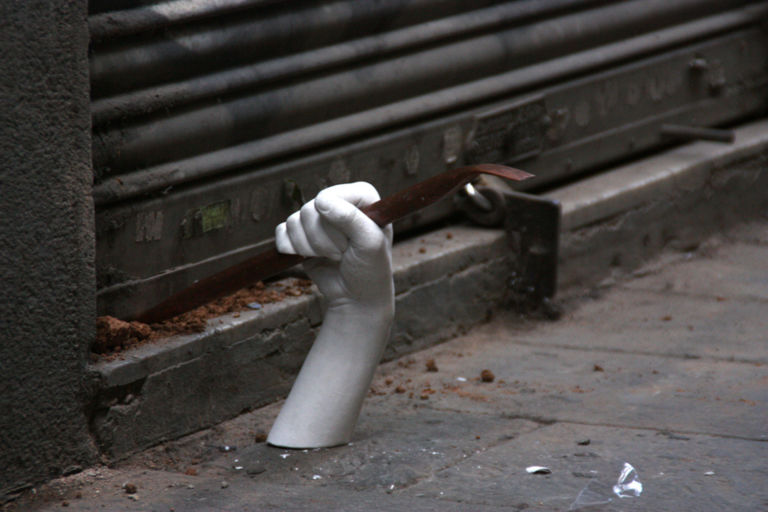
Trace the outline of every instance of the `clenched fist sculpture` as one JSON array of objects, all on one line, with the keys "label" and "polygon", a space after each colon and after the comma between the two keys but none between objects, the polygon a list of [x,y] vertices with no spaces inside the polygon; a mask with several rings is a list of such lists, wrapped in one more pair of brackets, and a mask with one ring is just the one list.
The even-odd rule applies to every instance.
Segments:
[{"label": "clenched fist sculpture", "polygon": [[276,228],[276,243],[278,251],[313,258],[304,263],[305,270],[328,302],[322,326],[287,399],[268,436],[268,443],[276,446],[294,448],[313,448],[334,446],[349,442],[365,396],[388,339],[394,315],[394,290],[391,258],[392,226],[381,228],[359,209],[379,200],[379,194],[371,184],[359,182],[334,186],[324,190]]}]

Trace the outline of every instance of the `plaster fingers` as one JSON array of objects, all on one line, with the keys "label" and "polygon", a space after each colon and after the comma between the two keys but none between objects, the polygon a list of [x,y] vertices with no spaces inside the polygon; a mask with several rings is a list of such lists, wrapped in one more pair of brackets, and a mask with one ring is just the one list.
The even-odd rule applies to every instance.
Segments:
[{"label": "plaster fingers", "polygon": [[324,257],[338,262],[347,244],[346,237],[336,229],[325,224],[316,209],[313,200],[304,205],[300,210],[289,216],[287,220],[276,227],[275,232],[275,241],[278,252],[289,254],[297,254],[307,257]]},{"label": "plaster fingers", "polygon": [[[316,198],[306,204],[277,227],[275,232],[277,249],[281,253],[298,254],[308,257],[324,257],[338,262],[351,243],[357,252],[368,252],[380,250],[382,230],[359,209],[379,200],[379,194],[373,186],[365,182],[359,182],[334,186],[320,192]],[[391,245],[392,231],[390,226],[384,229],[385,241]]]},{"label": "plaster fingers", "polygon": [[391,266],[391,227],[382,229],[360,209],[378,200],[379,196],[375,189],[367,183],[352,183],[326,189],[290,217],[276,232],[279,250],[285,249],[309,256],[326,256],[305,263],[305,269],[326,299],[328,304],[320,330],[289,395],[269,434],[268,441],[272,445],[295,448],[310,448],[335,446],[349,441],[376,367],[387,342],[394,314],[394,288]]},{"label": "plaster fingers", "polygon": [[359,209],[379,201],[379,194],[373,186],[365,182],[358,182],[332,187],[321,191],[315,200],[315,208],[326,222],[341,232],[348,238],[351,248],[362,254],[378,252],[382,250],[382,245],[391,245],[392,237],[391,225],[382,229]]},{"label": "plaster fingers", "polygon": [[288,238],[286,222],[284,222],[275,227],[275,241],[276,247],[278,252],[285,254],[298,254],[298,252],[293,246],[289,237]]},{"label": "plaster fingers", "polygon": [[347,248],[348,244],[348,240],[346,236],[335,227],[324,220],[316,207],[317,205],[316,200],[313,200],[303,206],[300,211],[300,220],[301,226],[308,243],[316,254],[320,255],[335,261],[340,261],[343,253]]}]

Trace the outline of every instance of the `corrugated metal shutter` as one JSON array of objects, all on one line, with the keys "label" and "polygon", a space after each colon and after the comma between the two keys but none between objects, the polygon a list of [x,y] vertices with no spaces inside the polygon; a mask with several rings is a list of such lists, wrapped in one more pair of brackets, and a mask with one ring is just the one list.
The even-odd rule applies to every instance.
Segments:
[{"label": "corrugated metal shutter", "polygon": [[[360,179],[371,181],[385,194],[459,164],[474,161],[516,162],[539,175],[530,186],[544,185],[667,143],[658,131],[661,121],[713,126],[765,110],[766,34],[760,23],[768,11],[764,2],[705,0],[521,0],[510,2],[487,0],[345,0],[341,1],[199,0],[148,1],[92,0],[90,9],[93,142],[100,313],[129,315],[199,278],[253,254],[270,239],[274,226],[296,207],[298,192],[309,198],[328,184]],[[451,206],[444,204],[406,223],[423,224],[445,214]]]}]

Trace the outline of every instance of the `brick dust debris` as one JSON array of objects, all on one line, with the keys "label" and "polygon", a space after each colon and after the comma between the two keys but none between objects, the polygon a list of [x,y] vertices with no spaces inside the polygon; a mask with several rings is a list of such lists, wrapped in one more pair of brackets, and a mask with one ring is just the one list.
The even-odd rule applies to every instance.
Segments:
[{"label": "brick dust debris", "polygon": [[93,359],[115,359],[125,350],[150,342],[177,335],[199,333],[205,330],[207,320],[229,313],[251,310],[250,304],[257,303],[262,305],[281,301],[288,297],[294,297],[309,293],[312,283],[306,279],[291,278],[274,283],[266,284],[260,282],[242,289],[228,296],[221,298],[165,321],[148,325],[140,322],[123,320],[110,316],[101,316],[96,319],[97,335],[91,349]]}]

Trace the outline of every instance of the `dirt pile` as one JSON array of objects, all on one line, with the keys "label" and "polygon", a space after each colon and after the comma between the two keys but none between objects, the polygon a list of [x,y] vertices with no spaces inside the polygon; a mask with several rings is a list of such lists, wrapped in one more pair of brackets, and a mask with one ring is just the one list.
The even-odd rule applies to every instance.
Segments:
[{"label": "dirt pile", "polygon": [[97,318],[97,337],[91,348],[92,352],[99,353],[106,353],[112,351],[118,351],[141,342],[149,338],[153,332],[149,325],[138,322],[127,322],[111,316],[103,316]]},{"label": "dirt pile", "polygon": [[263,304],[278,302],[288,297],[294,297],[309,293],[312,284],[309,280],[292,278],[269,284],[260,282],[165,321],[149,325],[139,322],[129,322],[110,316],[97,317],[97,337],[91,348],[92,352],[102,357],[112,357],[129,348],[175,335],[188,334],[205,331],[207,320],[229,313],[235,313],[248,310],[260,309]]}]

